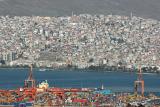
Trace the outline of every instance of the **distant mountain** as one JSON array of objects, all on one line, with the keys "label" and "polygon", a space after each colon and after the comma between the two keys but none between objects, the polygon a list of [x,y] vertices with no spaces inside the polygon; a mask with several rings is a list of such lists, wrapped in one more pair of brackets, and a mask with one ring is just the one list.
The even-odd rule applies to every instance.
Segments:
[{"label": "distant mountain", "polygon": [[48,16],[62,16],[71,15],[73,11],[76,14],[81,14],[85,13],[94,14],[106,14],[104,15],[111,14],[126,15],[130,15],[130,14],[132,11],[134,15],[147,18],[151,18],[160,20],[160,0],[0,0],[0,15],[25,15],[29,16],[33,15]]}]

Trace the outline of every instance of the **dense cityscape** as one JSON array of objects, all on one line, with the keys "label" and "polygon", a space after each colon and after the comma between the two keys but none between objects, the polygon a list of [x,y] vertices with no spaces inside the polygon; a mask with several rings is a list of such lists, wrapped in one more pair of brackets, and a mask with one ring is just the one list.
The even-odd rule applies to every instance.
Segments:
[{"label": "dense cityscape", "polygon": [[160,79],[160,0],[0,0],[0,107],[160,107],[160,87],[159,83]]},{"label": "dense cityscape", "polygon": [[37,67],[42,67],[61,68],[65,67],[72,66],[79,68],[88,68],[94,66],[109,66],[124,67],[129,69],[138,66],[136,65],[141,65],[144,67],[149,67],[159,71],[160,65],[160,35],[160,22],[156,20],[150,19],[145,19],[131,15],[130,17],[126,16],[110,15],[106,16],[102,15],[92,15],[88,14],[74,15],[70,16],[60,17],[47,17],[31,16],[33,17],[25,16],[13,16],[15,17],[7,16],[1,16],[0,19],[0,67],[9,66],[24,66],[33,63]]},{"label": "dense cityscape", "polygon": [[[142,71],[160,73],[160,35],[159,37],[160,29],[160,22],[156,20],[143,18],[134,16],[133,17],[132,12],[130,16],[106,15],[96,15],[84,14],[61,17],[19,16],[0,16],[0,67],[5,68],[14,67],[12,68],[26,67],[30,66],[28,74],[28,78],[24,80],[24,86],[16,89],[12,89],[8,88],[4,89],[0,89],[0,107],[5,105],[9,107],[54,107],[58,106],[75,107],[85,106],[98,107],[102,106],[105,107],[158,107],[160,104],[160,99],[157,92],[152,90],[148,91],[148,85],[153,82],[146,82],[146,75],[144,80]],[[82,80],[86,82],[89,81],[89,74],[86,81],[83,75],[81,82],[77,82],[76,85],[81,84],[81,88],[72,86],[63,88],[57,87],[56,85],[50,86],[47,80],[40,82],[38,78],[34,78],[33,67],[59,69],[65,69],[65,72],[70,71],[65,68],[74,69],[95,69],[96,71],[102,71],[102,69],[106,71],[119,71],[117,70],[126,71],[137,71],[137,79],[133,81],[133,91],[124,90],[123,92],[113,91],[103,85],[100,87],[87,87],[83,88]],[[128,82],[125,76],[136,76],[132,73],[125,73],[129,75],[124,75],[124,82]],[[92,81],[102,81],[97,74]],[[65,80],[66,77],[62,77],[58,74],[58,80]],[[122,77],[117,77],[116,80],[120,78],[118,83],[123,82]],[[52,78],[56,73],[56,69],[55,72],[47,72],[55,74],[49,74]],[[0,69],[2,70],[1,75],[5,72],[7,73],[6,69]],[[43,73],[42,77],[39,77],[41,80],[46,72],[36,72],[39,73]],[[23,81],[16,82],[14,77],[13,85]],[[149,81],[153,81],[153,77],[149,76]],[[5,85],[1,83],[2,86],[9,85],[9,83],[5,83]],[[106,82],[112,82],[116,76],[114,74],[113,80]],[[82,73],[94,73],[92,72],[79,72]],[[17,73],[18,78],[22,76]],[[7,69],[12,71],[15,73],[13,69]],[[154,85],[150,85],[154,90]],[[46,78],[49,80],[53,82],[52,79]],[[73,81],[79,80],[72,78]],[[155,73],[146,73],[150,75]],[[4,82],[3,77],[1,82]],[[12,77],[13,73],[12,75],[6,77]],[[76,70],[72,70],[74,72],[74,74]],[[123,86],[123,89],[127,88]],[[156,82],[154,78],[154,83]],[[26,69],[21,70],[25,71]],[[100,73],[102,72],[95,72]],[[110,78],[111,80],[111,73]]]}]

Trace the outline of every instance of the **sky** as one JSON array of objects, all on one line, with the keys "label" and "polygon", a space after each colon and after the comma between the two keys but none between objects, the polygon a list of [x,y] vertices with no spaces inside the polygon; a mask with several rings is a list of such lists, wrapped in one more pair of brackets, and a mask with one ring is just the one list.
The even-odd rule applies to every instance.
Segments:
[{"label": "sky", "polygon": [[133,14],[133,15],[145,18],[151,18],[155,19],[160,20],[160,0],[0,0],[0,15],[27,16],[35,15],[36,16],[68,16],[72,14],[72,12],[75,14],[100,14],[109,15],[107,14],[126,15],[130,15],[131,11]]}]

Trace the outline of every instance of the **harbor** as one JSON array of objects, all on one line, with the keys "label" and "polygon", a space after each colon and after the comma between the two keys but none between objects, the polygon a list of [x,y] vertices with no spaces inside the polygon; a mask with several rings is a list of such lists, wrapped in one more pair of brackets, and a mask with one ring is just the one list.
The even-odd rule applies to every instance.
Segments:
[{"label": "harbor", "polygon": [[159,84],[160,78],[160,0],[0,0],[0,107],[160,107],[160,86]]},{"label": "harbor", "polygon": [[[24,84],[23,86],[15,88],[16,89],[1,89],[0,92],[0,103],[2,107],[131,107],[129,106],[137,107],[141,106],[148,107],[154,107],[151,105],[155,105],[155,107],[158,107],[160,100],[158,96],[158,94],[153,94],[153,91],[149,92],[143,92],[143,88],[141,86],[136,92],[134,85],[134,81],[131,81],[132,85],[131,83],[133,89],[129,91],[125,90],[126,91],[122,91],[117,92],[112,90],[114,89],[107,88],[107,86],[103,84],[99,84],[99,87],[83,87],[83,83],[79,83],[80,85],[81,86],[65,87],[52,86],[49,84],[49,80],[45,80],[37,84],[36,79],[34,79],[34,74],[36,73],[33,73],[32,66],[29,71],[30,72],[26,72],[26,75],[29,77],[25,79]],[[45,71],[45,74],[47,72],[54,72],[52,71]],[[38,71],[36,72],[44,73],[44,72]],[[82,73],[84,72],[80,72],[78,73]],[[150,77],[152,76],[154,75],[150,75]],[[136,78],[134,78],[135,80],[136,82]],[[136,77],[139,78],[139,76]],[[144,76],[145,78],[145,73]]]}]

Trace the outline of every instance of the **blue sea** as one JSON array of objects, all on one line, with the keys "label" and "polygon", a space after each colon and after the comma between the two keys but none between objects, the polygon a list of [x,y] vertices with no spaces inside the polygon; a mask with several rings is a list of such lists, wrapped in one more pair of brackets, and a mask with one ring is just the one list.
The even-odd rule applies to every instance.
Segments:
[{"label": "blue sea", "polygon": [[[39,71],[39,69],[34,69],[33,71],[33,75],[35,79],[37,84],[43,81],[44,80],[48,80],[50,87],[60,87],[65,88],[63,87],[70,88],[82,88],[80,87],[97,88],[102,86],[102,83],[104,87],[111,90],[115,92],[133,92],[134,81],[137,79],[137,74],[132,72],[133,73],[127,72],[112,72],[106,71],[100,72],[102,71],[88,70],[53,70]],[[15,89],[21,87],[23,87],[24,83],[24,80],[27,79],[28,75],[28,69],[20,69],[16,68],[12,69],[11,68],[7,69],[0,69],[0,89]],[[145,91],[148,92],[159,92],[160,90],[160,74],[149,73],[145,73],[143,74],[143,78],[145,81]]]}]

